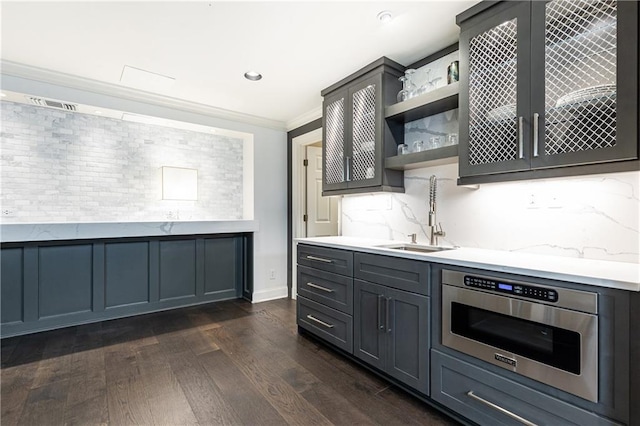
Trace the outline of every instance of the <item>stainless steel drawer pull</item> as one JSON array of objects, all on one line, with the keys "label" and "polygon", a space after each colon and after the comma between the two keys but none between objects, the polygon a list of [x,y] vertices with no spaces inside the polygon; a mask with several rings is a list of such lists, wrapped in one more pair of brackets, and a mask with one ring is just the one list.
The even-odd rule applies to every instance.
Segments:
[{"label": "stainless steel drawer pull", "polygon": [[527,420],[522,417],[515,414],[499,406],[476,395],[471,391],[467,391],[466,395],[477,401],[482,403],[493,409],[497,410],[497,411],[510,417],[517,421],[518,421],[525,425],[530,426],[537,426],[536,424]]},{"label": "stainless steel drawer pull", "polygon": [[315,284],[311,282],[306,282],[307,286],[321,290],[329,293],[333,293],[334,291],[335,290],[331,289]]},{"label": "stainless steel drawer pull", "polygon": [[306,259],[311,260],[318,261],[326,263],[333,263],[333,260],[329,259],[322,258],[309,255],[308,256],[307,254]]},{"label": "stainless steel drawer pull", "polygon": [[305,317],[308,319],[320,324],[328,328],[334,328],[334,325],[330,324],[316,318],[309,314]]}]

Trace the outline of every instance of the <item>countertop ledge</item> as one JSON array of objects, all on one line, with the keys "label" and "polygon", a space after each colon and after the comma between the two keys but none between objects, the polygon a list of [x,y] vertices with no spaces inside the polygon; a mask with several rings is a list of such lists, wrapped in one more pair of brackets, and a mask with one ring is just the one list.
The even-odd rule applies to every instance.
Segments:
[{"label": "countertop ledge", "polygon": [[245,232],[257,232],[260,224],[255,220],[233,220],[231,221],[178,221],[156,222],[91,222],[69,223],[34,223],[0,224],[0,243],[17,242],[50,241],[63,240],[90,239],[185,235],[228,233]]},{"label": "countertop ledge", "polygon": [[414,259],[449,265],[486,269],[507,273],[517,274],[630,291],[640,291],[640,264],[544,255],[474,248],[458,248],[430,253],[420,253],[396,250],[377,246],[403,243],[399,241],[366,239],[349,237],[296,238],[298,243],[353,250],[369,253]]}]

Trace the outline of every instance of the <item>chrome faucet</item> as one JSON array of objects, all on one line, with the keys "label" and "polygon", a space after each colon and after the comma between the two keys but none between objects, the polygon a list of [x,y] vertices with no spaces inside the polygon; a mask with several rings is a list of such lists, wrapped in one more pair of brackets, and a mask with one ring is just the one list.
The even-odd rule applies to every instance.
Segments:
[{"label": "chrome faucet", "polygon": [[446,235],[442,228],[442,224],[438,224],[440,229],[438,231],[436,223],[436,188],[437,180],[435,175],[430,176],[429,210],[428,225],[430,229],[430,245],[434,246],[438,246],[438,237],[443,237]]}]

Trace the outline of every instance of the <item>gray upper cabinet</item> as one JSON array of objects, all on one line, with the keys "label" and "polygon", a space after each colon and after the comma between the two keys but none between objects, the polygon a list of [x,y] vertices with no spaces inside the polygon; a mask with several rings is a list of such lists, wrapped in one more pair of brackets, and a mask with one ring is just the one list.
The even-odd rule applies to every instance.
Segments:
[{"label": "gray upper cabinet", "polygon": [[384,116],[384,107],[394,101],[397,93],[401,88],[398,78],[405,71],[402,66],[386,58],[381,58],[349,77],[322,91],[323,101],[323,128],[324,132],[323,151],[323,195],[332,195],[365,192],[386,191],[403,191],[403,176],[401,171],[384,169],[384,159],[397,149],[392,134],[396,125],[386,123]]},{"label": "gray upper cabinet", "polygon": [[544,169],[638,159],[638,3],[624,1],[554,0],[542,1],[499,2],[495,4],[482,3],[458,16],[457,21],[461,28],[460,43],[461,58],[460,125],[460,179],[462,183],[474,182],[468,177],[499,174],[515,179],[513,172],[529,172]]}]

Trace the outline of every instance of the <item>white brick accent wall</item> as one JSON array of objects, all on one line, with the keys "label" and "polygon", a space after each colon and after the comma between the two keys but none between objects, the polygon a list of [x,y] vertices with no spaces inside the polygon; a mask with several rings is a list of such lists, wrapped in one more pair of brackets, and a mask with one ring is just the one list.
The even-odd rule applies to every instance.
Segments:
[{"label": "white brick accent wall", "polygon": [[[234,220],[243,218],[243,139],[224,136],[57,110],[2,101],[0,196],[3,223],[45,222],[145,221],[188,220]],[[166,201],[161,199],[161,166],[198,169],[198,201]]]}]

